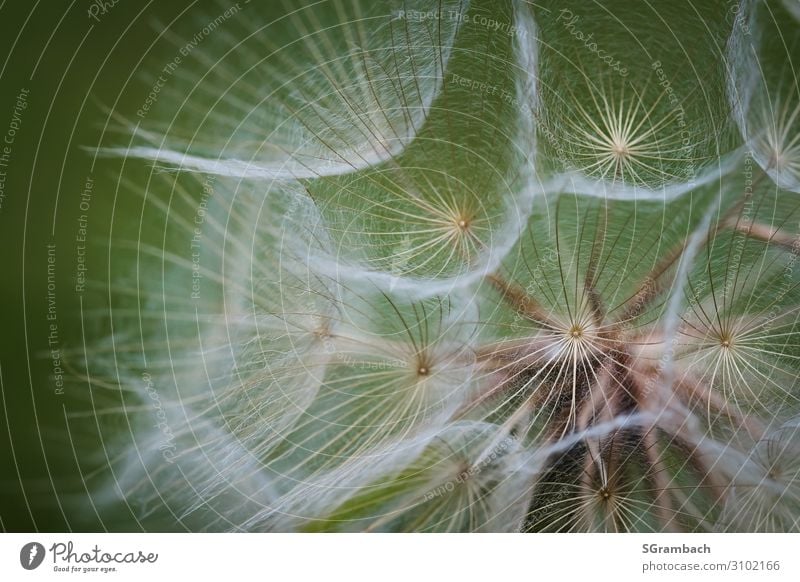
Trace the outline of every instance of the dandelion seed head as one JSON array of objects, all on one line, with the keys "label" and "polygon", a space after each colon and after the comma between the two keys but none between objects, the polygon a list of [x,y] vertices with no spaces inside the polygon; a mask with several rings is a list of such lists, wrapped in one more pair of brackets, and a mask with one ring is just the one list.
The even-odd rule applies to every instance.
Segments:
[{"label": "dandelion seed head", "polygon": [[796,511],[800,508],[800,485],[797,480],[800,475],[800,446],[797,429],[787,422],[758,441],[738,473],[734,476],[731,497],[726,504],[723,513],[723,521],[732,531],[795,531],[800,520]]},{"label": "dandelion seed head", "polygon": [[587,90],[579,95],[574,94],[564,106],[577,109],[574,114],[557,117],[564,128],[555,130],[562,134],[563,148],[578,171],[588,176],[618,184],[637,186],[650,186],[680,181],[681,176],[675,174],[673,161],[692,155],[676,129],[677,123],[675,108],[664,111],[664,93],[650,98],[629,87],[622,88],[602,87],[587,81]]},{"label": "dandelion seed head", "polygon": [[[779,215],[770,207],[738,215],[725,206],[742,180],[728,180],[743,154],[735,153],[695,175],[678,82],[674,93],[653,89],[652,79],[587,81],[586,91],[563,91],[560,106],[547,111],[539,99],[536,7],[518,1],[512,11],[520,35],[470,28],[462,39],[456,17],[469,3],[445,0],[436,19],[421,1],[402,3],[402,17],[387,17],[382,7],[333,1],[337,14],[359,23],[344,36],[349,47],[300,20],[302,44],[318,68],[278,79],[290,88],[278,91],[263,126],[271,129],[286,122],[290,130],[232,142],[231,152],[134,149],[134,155],[192,171],[270,180],[242,201],[238,189],[204,215],[202,269],[220,287],[219,297],[199,307],[153,310],[160,325],[138,328],[157,349],[146,348],[154,385],[175,387],[163,403],[179,454],[179,468],[158,463],[161,437],[143,413],[134,445],[127,450],[122,491],[150,502],[162,494],[141,494],[152,476],[155,488],[207,528],[297,531],[704,531],[736,523],[747,529],[797,530],[797,440],[773,429],[791,411],[797,411],[796,279]],[[492,98],[478,80],[447,81],[474,68],[468,40],[487,34],[486,51],[508,45],[497,87],[517,88],[508,116],[498,115],[490,134],[475,129]],[[800,155],[793,128],[797,110],[784,107],[758,141],[763,160],[783,181]],[[535,122],[554,121],[546,137],[569,172],[539,164]],[[132,390],[142,383],[133,357],[108,367]],[[168,290],[183,298],[181,284],[141,277],[157,303]],[[195,265],[180,255],[170,265],[176,282]],[[753,243],[740,253],[727,238],[733,233]],[[150,356],[162,346],[168,329],[168,359]],[[193,238],[192,220],[174,219]],[[252,114],[226,119],[238,126]]]},{"label": "dandelion seed head", "polygon": [[773,105],[768,103],[762,106],[758,119],[760,127],[753,142],[756,159],[779,186],[796,192],[800,187],[800,125],[800,102],[793,106],[791,98],[786,98]]}]

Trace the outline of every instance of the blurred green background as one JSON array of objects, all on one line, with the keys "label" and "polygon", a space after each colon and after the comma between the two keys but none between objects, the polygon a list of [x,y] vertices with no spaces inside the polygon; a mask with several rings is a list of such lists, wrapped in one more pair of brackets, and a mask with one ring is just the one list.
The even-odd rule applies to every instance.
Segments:
[{"label": "blurred green background", "polygon": [[[93,471],[104,465],[103,446],[92,417],[67,417],[70,412],[83,409],[91,395],[77,383],[60,386],[59,369],[69,372],[61,356],[82,346],[81,305],[101,306],[106,300],[102,291],[87,285],[82,292],[78,289],[79,249],[84,253],[87,279],[102,281],[107,274],[107,244],[113,211],[119,222],[125,218],[127,200],[118,200],[111,165],[93,165],[92,147],[97,144],[109,109],[133,112],[147,97],[148,87],[136,74],[150,58],[165,61],[175,52],[174,45],[158,40],[163,25],[198,12],[218,12],[221,4],[190,2],[71,2],[18,0],[0,3],[0,136],[13,135],[7,164],[0,217],[0,239],[2,243],[0,371],[2,386],[0,425],[0,531],[139,529],[138,522],[124,512],[107,516],[93,506],[86,493],[93,483]],[[83,249],[80,239],[85,228],[88,241]],[[94,316],[84,318],[84,325],[93,325]],[[53,264],[48,282],[49,257]],[[49,256],[47,245],[56,245]]]}]

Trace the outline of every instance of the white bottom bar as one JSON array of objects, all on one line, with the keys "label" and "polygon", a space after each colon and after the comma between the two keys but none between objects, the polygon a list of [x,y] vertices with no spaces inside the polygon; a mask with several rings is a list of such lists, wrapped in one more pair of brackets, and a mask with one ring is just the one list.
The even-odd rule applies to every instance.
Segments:
[{"label": "white bottom bar", "polygon": [[5,580],[158,580],[195,575],[206,581],[237,582],[257,575],[259,580],[392,581],[412,582],[434,580],[512,580],[516,581],[559,580],[648,580],[800,580],[800,534],[625,534],[621,535],[601,534],[570,535],[548,534],[480,535],[382,534],[5,534],[0,535],[0,579]]}]

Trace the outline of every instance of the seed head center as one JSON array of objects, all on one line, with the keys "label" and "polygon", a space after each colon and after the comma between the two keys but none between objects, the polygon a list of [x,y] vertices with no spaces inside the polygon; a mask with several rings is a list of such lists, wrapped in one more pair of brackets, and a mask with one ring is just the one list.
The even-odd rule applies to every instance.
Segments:
[{"label": "seed head center", "polygon": [[786,164],[786,159],[782,150],[779,146],[775,146],[771,156],[770,163],[776,170],[781,171]]},{"label": "seed head center", "polygon": [[614,156],[619,159],[626,158],[630,156],[630,152],[627,143],[623,140],[614,140],[613,144],[611,149]]},{"label": "seed head center", "polygon": [[332,333],[330,327],[327,323],[323,323],[318,326],[311,332],[313,336],[319,340],[327,340],[332,337]]}]

